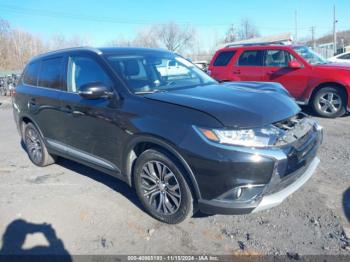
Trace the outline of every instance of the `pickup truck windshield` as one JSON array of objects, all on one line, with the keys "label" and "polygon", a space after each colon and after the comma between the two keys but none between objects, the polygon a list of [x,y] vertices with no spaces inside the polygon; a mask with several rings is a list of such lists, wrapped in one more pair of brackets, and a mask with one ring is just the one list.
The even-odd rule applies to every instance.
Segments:
[{"label": "pickup truck windshield", "polygon": [[327,62],[327,60],[325,59],[320,55],[313,51],[309,48],[305,46],[299,46],[292,48],[309,63],[313,65],[322,64],[328,63]]},{"label": "pickup truck windshield", "polygon": [[161,91],[168,91],[172,89],[177,89],[201,85],[216,83],[216,81],[206,74],[193,64],[180,56],[165,54],[139,55],[113,55],[107,56],[107,60],[113,68],[124,80],[132,92],[136,94],[149,93]]}]

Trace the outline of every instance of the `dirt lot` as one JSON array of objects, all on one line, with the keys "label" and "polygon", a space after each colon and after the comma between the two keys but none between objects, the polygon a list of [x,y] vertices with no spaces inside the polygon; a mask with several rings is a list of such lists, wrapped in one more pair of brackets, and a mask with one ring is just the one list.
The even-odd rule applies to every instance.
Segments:
[{"label": "dirt lot", "polygon": [[134,193],[123,183],[99,172],[67,160],[60,160],[57,164],[44,168],[35,167],[29,160],[20,143],[20,139],[13,120],[11,105],[0,97],[0,176],[0,248],[0,254],[9,251],[20,253],[24,250],[45,250],[52,253],[87,254],[268,254],[288,254],[293,257],[308,254],[350,254],[350,242],[346,237],[344,231],[350,232],[350,116],[334,119],[319,119],[325,130],[324,143],[319,154],[321,163],[315,175],[306,185],[277,208],[259,213],[239,216],[211,216],[199,215],[182,224],[171,226],[160,223],[144,213]]}]

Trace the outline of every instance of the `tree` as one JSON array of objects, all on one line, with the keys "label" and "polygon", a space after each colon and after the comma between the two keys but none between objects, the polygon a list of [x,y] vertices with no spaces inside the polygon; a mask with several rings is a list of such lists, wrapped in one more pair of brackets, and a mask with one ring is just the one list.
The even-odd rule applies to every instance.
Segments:
[{"label": "tree", "polygon": [[191,48],[195,40],[195,30],[190,26],[186,26],[182,28],[178,25],[172,22],[166,23],[168,24],[155,25],[148,27],[143,28],[139,30],[134,38],[130,40],[120,39],[112,40],[107,44],[114,46],[131,46],[142,47],[157,48],[162,47],[174,52],[183,52],[187,49]]},{"label": "tree", "polygon": [[231,24],[227,31],[225,35],[224,42],[224,43],[228,43],[233,42],[236,40],[236,32],[235,28],[233,24]]},{"label": "tree", "polygon": [[82,37],[78,35],[74,35],[74,36],[70,38],[66,38],[64,35],[60,34],[55,34],[51,39],[49,43],[50,49],[53,50],[65,48],[76,47],[86,46],[89,45],[90,41],[86,38]]},{"label": "tree", "polygon": [[162,25],[156,26],[158,27],[156,31],[158,32],[157,34],[159,38],[160,43],[167,49],[174,52],[180,52],[187,48],[191,47],[195,39],[195,30],[190,26],[186,26],[183,28],[173,22],[169,22],[169,23]]},{"label": "tree", "polygon": [[247,18],[245,18],[241,20],[240,27],[238,31],[238,36],[239,40],[243,40],[252,38],[260,36],[259,30],[251,20]]},{"label": "tree", "polygon": [[9,46],[10,32],[10,27],[8,21],[5,20],[0,18],[0,58],[1,56],[0,63],[0,69],[3,68],[1,69],[5,68],[9,58],[8,53]]},{"label": "tree", "polygon": [[150,48],[156,48],[160,47],[160,44],[158,43],[157,28],[154,26],[147,28],[143,28],[139,30],[138,31],[136,36],[134,40],[133,39],[133,44],[134,46]]}]

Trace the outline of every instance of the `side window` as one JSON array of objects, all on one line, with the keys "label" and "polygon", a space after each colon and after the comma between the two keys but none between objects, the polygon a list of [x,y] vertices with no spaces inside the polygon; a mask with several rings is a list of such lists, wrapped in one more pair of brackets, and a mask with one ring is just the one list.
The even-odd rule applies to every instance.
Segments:
[{"label": "side window", "polygon": [[265,66],[276,67],[286,67],[288,66],[288,62],[295,59],[289,52],[282,50],[267,50],[265,60]]},{"label": "side window", "polygon": [[38,82],[38,86],[55,89],[62,89],[62,78],[63,74],[62,74],[64,69],[63,66],[63,57],[58,57],[60,58],[53,58],[45,60],[42,60],[39,73]]},{"label": "side window", "polygon": [[112,88],[112,83],[109,77],[103,69],[93,58],[82,56],[73,56],[69,58],[68,64],[67,81],[67,90],[70,92],[78,92],[81,86],[89,83],[98,82],[103,83],[107,87]]},{"label": "side window", "polygon": [[226,66],[232,58],[235,53],[235,51],[223,51],[225,52],[221,52],[216,58],[213,64],[213,66]]},{"label": "side window", "polygon": [[340,59],[350,59],[350,54],[344,54],[344,55],[337,57]]},{"label": "side window", "polygon": [[262,62],[263,52],[262,50],[251,50],[243,52],[239,58],[238,63],[239,66],[262,66]]},{"label": "side window", "polygon": [[23,79],[23,83],[27,85],[37,86],[37,82],[39,67],[40,63],[38,62],[33,62],[28,65],[24,73]]}]

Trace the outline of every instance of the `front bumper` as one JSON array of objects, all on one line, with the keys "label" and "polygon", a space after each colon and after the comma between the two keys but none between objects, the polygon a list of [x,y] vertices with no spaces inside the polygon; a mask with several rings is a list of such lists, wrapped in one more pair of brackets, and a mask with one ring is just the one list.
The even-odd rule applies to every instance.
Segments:
[{"label": "front bumper", "polygon": [[257,207],[252,210],[253,213],[271,208],[276,206],[283,202],[288,196],[292,194],[305,184],[311,177],[314,173],[320,161],[317,157],[315,157],[310,164],[303,174],[293,183],[289,185],[280,191],[273,193],[269,195],[263,196],[260,202]]},{"label": "front bumper", "polygon": [[[269,182],[263,185],[259,194],[252,198],[245,201],[236,200],[232,199],[219,197],[210,200],[202,199],[198,199],[199,208],[203,213],[212,214],[240,214],[253,213],[268,209],[276,206],[283,202],[287,197],[295,192],[309,180],[314,173],[320,161],[316,156],[318,148],[323,139],[323,131],[321,127],[316,124],[314,131],[302,141],[297,141],[302,145],[294,146],[289,146],[281,149],[279,154],[275,154],[272,156],[275,163],[273,173]],[[253,184],[251,188],[262,186]]]}]

